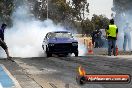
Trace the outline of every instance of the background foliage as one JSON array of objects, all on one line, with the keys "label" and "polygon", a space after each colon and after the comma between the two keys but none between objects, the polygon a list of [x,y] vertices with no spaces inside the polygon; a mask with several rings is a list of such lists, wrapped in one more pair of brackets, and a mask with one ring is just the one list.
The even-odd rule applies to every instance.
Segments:
[{"label": "background foliage", "polygon": [[[86,34],[90,34],[93,30],[98,29],[105,29],[109,22],[109,19],[103,15],[99,15],[99,16],[95,14],[93,15],[92,19],[90,19],[88,18],[89,10],[89,4],[87,0],[71,0],[66,2],[66,0],[48,0],[49,5],[48,8],[48,18],[53,20],[56,23],[61,23],[65,28],[75,30],[73,31],[78,31],[80,33]],[[43,21],[47,19],[47,0],[13,0],[0,0],[0,22],[4,22],[11,26],[12,24],[11,16],[14,10],[20,6],[24,4],[28,5],[30,8],[31,13],[38,19]]]}]

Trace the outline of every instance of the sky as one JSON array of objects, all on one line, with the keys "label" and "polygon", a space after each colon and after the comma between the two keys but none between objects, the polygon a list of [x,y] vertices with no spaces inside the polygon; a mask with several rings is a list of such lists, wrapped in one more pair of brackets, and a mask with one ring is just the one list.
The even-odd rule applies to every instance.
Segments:
[{"label": "sky", "polygon": [[109,18],[111,18],[111,13],[112,13],[111,9],[113,6],[113,0],[88,0],[89,4],[89,12],[90,12],[88,17],[91,18],[93,14],[101,15],[102,14]]}]

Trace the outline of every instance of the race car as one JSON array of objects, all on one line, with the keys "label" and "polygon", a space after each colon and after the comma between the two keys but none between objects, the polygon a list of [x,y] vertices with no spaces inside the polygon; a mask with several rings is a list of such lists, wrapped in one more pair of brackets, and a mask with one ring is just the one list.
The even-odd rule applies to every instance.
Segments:
[{"label": "race car", "polygon": [[67,31],[58,31],[54,32],[51,32],[47,33],[43,41],[42,47],[45,52],[46,52],[47,56],[47,57],[51,57],[53,53],[54,54],[59,54],[57,55],[61,54],[68,55],[70,52],[70,54],[74,53],[76,57],[77,55],[78,57],[78,41],[74,39],[71,33]]}]

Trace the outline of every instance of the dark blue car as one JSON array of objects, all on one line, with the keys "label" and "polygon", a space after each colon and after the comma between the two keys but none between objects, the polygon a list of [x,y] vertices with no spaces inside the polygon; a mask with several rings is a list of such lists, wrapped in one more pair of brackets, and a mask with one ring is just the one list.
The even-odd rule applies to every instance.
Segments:
[{"label": "dark blue car", "polygon": [[47,57],[51,57],[53,53],[54,54],[61,54],[68,55],[70,52],[70,54],[74,53],[76,57],[77,55],[78,57],[78,44],[77,40],[75,40],[70,32],[64,31],[57,31],[55,32],[51,32],[47,33],[44,39],[42,46],[43,50],[46,52],[47,56]]}]

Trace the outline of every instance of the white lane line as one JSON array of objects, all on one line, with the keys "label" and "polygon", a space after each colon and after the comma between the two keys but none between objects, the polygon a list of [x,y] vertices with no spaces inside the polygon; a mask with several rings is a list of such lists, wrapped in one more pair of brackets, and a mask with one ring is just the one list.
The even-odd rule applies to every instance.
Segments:
[{"label": "white lane line", "polygon": [[3,88],[2,84],[0,82],[0,88]]},{"label": "white lane line", "polygon": [[0,65],[10,78],[11,78],[15,85],[16,86],[12,88],[22,88],[18,82],[11,74],[6,68],[3,64],[0,64]]}]

